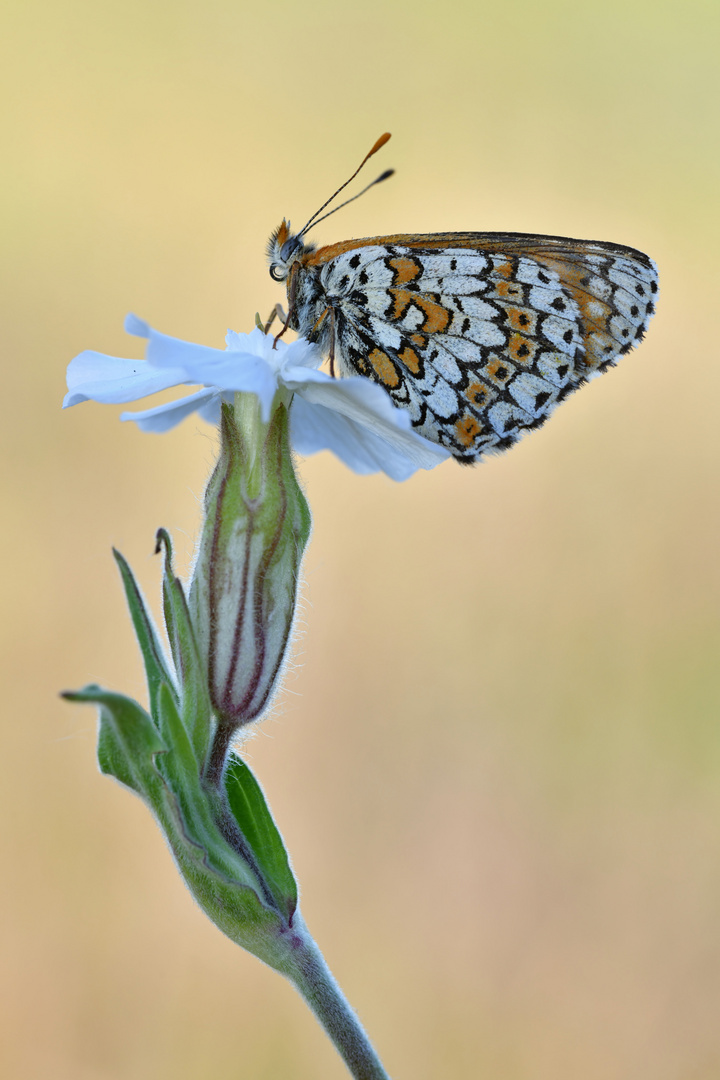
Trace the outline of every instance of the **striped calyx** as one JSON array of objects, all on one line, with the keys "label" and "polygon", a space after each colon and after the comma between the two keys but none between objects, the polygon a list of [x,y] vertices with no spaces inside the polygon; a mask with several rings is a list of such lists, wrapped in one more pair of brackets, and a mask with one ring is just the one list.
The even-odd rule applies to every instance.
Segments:
[{"label": "striped calyx", "polygon": [[[220,458],[206,490],[204,527],[190,592],[190,607],[200,650],[207,665],[210,697],[220,730],[229,739],[235,730],[258,717],[269,701],[276,686],[286,652],[293,623],[300,565],[311,527],[310,510],[295,477],[288,438],[288,412],[284,403],[277,404],[267,425],[261,421],[255,396],[240,394],[237,408],[223,405]],[[257,413],[248,419],[248,402]]]}]

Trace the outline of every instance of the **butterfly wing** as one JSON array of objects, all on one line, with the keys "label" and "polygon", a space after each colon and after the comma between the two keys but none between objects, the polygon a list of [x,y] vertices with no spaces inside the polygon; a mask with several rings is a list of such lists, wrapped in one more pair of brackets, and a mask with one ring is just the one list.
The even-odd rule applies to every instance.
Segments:
[{"label": "butterfly wing", "polygon": [[337,244],[310,254],[306,269],[317,277],[325,302],[335,310],[335,356],[343,374],[361,374],[383,384],[398,405],[407,408],[419,433],[447,447],[461,461],[471,462],[512,445],[526,431],[541,425],[556,405],[590,377],[606,369],[642,338],[653,310],[658,278],[654,262],[640,252],[620,245],[523,234],[458,233],[386,236]]}]

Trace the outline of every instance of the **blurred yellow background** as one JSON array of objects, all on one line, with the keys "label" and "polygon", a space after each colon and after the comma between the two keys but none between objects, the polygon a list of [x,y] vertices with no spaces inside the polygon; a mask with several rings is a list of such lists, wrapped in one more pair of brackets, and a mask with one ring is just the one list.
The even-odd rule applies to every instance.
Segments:
[{"label": "blurred yellow background", "polygon": [[143,345],[121,331],[128,309],[178,337],[221,346],[227,326],[245,331],[283,295],[267,274],[264,241],[285,213],[298,227],[346,177],[382,130],[395,136],[367,176],[393,165],[398,176],[317,229],[318,243],[392,231],[516,230],[606,239],[645,249],[660,264],[661,298],[646,342],[507,455],[469,470],[450,463],[401,485],[353,475],[325,454],[300,465],[316,524],[305,566],[302,628],[286,693],[245,750],[267,793],[301,881],[305,918],[396,1080],[714,1080],[720,1073],[720,762],[717,251],[719,7],[710,0],[549,0],[339,3],[230,0],[7,0],[1,33],[3,101],[2,329],[5,358],[2,660],[5,709],[1,771],[3,1014],[0,1073],[12,1080],[341,1080],[345,1069],[299,997],[281,978],[231,944],[195,909],[143,804],[96,771],[94,713],[58,700],[57,690],[94,680],[144,699],[141,669],[109,546],[125,552],[157,612],[160,564],[151,554],[156,527],[170,527],[185,566],[199,525],[199,501],[214,455],[213,431],[197,419],[160,438],[118,423],[119,408],[87,404],[61,414],[65,362],[84,348],[139,357]]}]

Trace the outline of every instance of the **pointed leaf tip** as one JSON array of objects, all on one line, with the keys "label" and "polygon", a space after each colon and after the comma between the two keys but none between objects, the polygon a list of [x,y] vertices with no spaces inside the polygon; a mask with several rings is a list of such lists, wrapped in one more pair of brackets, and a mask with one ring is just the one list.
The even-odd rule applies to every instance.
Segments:
[{"label": "pointed leaf tip", "polygon": [[95,703],[99,695],[104,695],[105,691],[97,684],[89,684],[78,690],[60,691],[59,696],[63,699],[69,701],[83,703]]},{"label": "pointed leaf tip", "polygon": [[172,558],[172,541],[168,531],[164,528],[160,527],[156,533],[156,540],[154,554],[160,554],[164,548],[165,549],[166,557],[171,560]]},{"label": "pointed leaf tip", "polygon": [[128,563],[120,552],[113,548],[113,554],[120,572],[127,602],[137,639],[144,661],[152,715],[156,713],[157,694],[160,683],[167,683],[175,692],[175,680],[169,668],[153,622],[148,612],[139,588]]}]

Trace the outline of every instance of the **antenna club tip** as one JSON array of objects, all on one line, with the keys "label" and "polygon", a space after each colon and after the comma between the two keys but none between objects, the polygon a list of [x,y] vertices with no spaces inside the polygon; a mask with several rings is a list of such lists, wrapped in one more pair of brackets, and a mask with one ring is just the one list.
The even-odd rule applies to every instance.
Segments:
[{"label": "antenna club tip", "polygon": [[391,138],[391,133],[386,132],[380,136],[374,144],[367,156],[369,157],[373,155],[383,147]]}]

